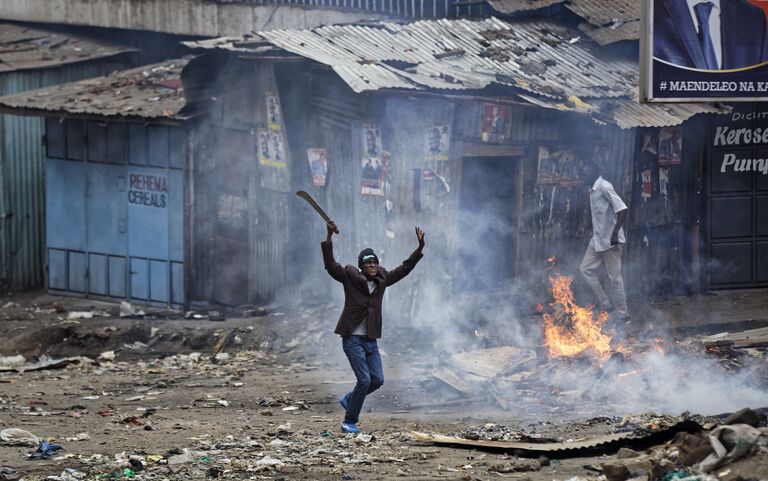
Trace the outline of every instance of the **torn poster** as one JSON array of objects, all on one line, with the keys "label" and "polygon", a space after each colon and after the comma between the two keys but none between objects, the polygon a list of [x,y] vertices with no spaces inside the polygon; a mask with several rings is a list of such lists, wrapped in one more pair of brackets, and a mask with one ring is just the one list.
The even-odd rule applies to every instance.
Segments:
[{"label": "torn poster", "polygon": [[647,129],[644,134],[642,152],[655,156],[657,155],[657,146],[656,137],[653,131]]},{"label": "torn poster", "polygon": [[428,148],[426,160],[431,161],[444,161],[448,160],[448,151],[450,143],[450,131],[448,125],[440,125],[427,128],[427,142]]},{"label": "torn poster", "polygon": [[361,193],[364,195],[374,195],[381,196],[385,195],[384,188],[385,177],[389,169],[389,153],[383,151],[379,157],[374,157],[364,158],[362,162],[362,170]]},{"label": "torn poster", "polygon": [[266,92],[267,123],[269,130],[276,131],[282,130],[282,115],[278,93],[270,92]]},{"label": "torn poster", "polygon": [[485,142],[494,143],[501,143],[506,139],[507,135],[508,113],[509,115],[508,107],[504,105],[489,103],[485,103],[483,107],[483,126],[481,135],[481,139]]},{"label": "torn poster", "polygon": [[641,172],[641,197],[645,200],[649,200],[652,196],[653,190],[652,177],[652,173],[650,169],[646,169]]},{"label": "torn poster", "polygon": [[370,124],[364,124],[362,128],[362,148],[363,154],[361,162],[361,191],[363,195],[384,195],[384,153],[381,146],[380,132],[377,126]]},{"label": "torn poster", "polygon": [[659,167],[659,193],[663,196],[666,201],[668,196],[668,191],[669,175],[671,167],[667,166],[662,166],[664,167]]},{"label": "torn poster", "polygon": [[309,148],[307,151],[307,155],[313,181],[313,185],[320,187],[324,187],[326,184],[327,168],[326,151],[322,148]]},{"label": "torn poster", "polygon": [[554,152],[550,152],[547,146],[539,146],[537,184],[558,184],[565,187],[569,187],[581,184],[579,172],[579,163],[574,152],[568,149],[559,150]]},{"label": "torn poster", "polygon": [[682,147],[682,133],[680,127],[669,127],[660,129],[659,137],[658,158],[658,166],[677,165],[681,163]]},{"label": "torn poster", "polygon": [[284,149],[284,141],[282,132],[265,129],[258,129],[258,155],[260,165],[279,168],[283,168],[287,167],[287,160]]}]

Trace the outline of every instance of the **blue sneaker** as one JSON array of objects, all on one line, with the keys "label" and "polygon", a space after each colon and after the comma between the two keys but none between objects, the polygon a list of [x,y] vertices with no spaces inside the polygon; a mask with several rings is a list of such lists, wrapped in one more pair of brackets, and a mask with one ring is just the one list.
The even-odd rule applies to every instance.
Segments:
[{"label": "blue sneaker", "polygon": [[355,434],[360,433],[360,429],[357,427],[355,423],[348,422],[344,421],[346,422],[342,422],[341,426],[344,433],[351,433]]},{"label": "blue sneaker", "polygon": [[339,399],[340,406],[341,405],[344,409],[346,412],[348,409],[349,403],[348,394],[343,396]]}]

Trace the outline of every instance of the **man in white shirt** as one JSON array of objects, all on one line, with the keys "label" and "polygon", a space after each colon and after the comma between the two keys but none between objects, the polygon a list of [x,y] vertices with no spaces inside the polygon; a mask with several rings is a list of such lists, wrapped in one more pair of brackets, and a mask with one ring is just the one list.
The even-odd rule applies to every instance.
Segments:
[{"label": "man in white shirt", "polygon": [[[600,177],[598,165],[588,162],[583,168],[583,175],[586,185],[590,186],[589,193],[589,211],[577,234],[580,238],[591,227],[593,233],[580,267],[581,274],[596,296],[601,310],[608,312],[615,310],[620,320],[626,322],[630,320],[621,270],[621,258],[626,240],[623,228],[628,210],[626,205],[618,195],[611,183]],[[606,272],[611,285],[609,298],[602,286],[596,272],[601,264],[605,265]]]}]

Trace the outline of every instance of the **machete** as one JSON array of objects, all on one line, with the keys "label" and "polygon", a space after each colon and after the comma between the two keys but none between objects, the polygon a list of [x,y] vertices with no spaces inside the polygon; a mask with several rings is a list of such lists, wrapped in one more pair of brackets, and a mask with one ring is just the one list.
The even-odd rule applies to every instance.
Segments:
[{"label": "machete", "polygon": [[[325,212],[315,201],[310,194],[302,190],[295,193],[297,195],[307,201],[314,209],[327,223],[331,223],[332,221],[331,219]],[[337,228],[334,233],[339,234],[339,230]]]}]

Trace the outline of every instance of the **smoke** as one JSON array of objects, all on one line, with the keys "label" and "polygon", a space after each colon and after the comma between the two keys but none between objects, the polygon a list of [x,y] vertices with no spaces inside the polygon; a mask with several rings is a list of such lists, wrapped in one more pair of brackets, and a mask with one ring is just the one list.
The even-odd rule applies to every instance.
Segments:
[{"label": "smoke", "polygon": [[[384,198],[360,198],[360,139],[355,129],[345,128],[359,111],[367,112],[360,98],[322,85],[327,79],[312,78],[312,88],[323,90],[310,98],[325,110],[309,111],[307,97],[288,82],[253,81],[255,69],[232,64],[221,68],[209,122],[202,122],[197,131],[212,131],[211,152],[200,153],[196,173],[194,262],[212,267],[198,271],[192,289],[201,301],[248,288],[247,297],[257,295],[286,307],[326,306],[326,312],[317,309],[298,320],[290,336],[300,335],[306,324],[318,323],[327,332],[321,341],[301,345],[308,359],[319,359],[346,371],[344,380],[354,380],[333,329],[343,302],[343,289],[324,272],[319,244],[325,236],[323,223],[290,192],[264,189],[252,171],[259,168],[256,134],[266,118],[264,90],[280,91],[287,143],[290,148],[292,189],[305,188],[336,218],[343,235],[334,238],[338,262],[354,264],[361,248],[374,247],[385,267],[395,268],[416,246],[413,224],[421,225],[427,233],[425,257],[411,274],[386,292],[382,348],[387,379],[400,377],[416,387],[404,392],[388,383],[374,396],[396,395],[401,403],[442,397],[453,389],[430,380],[430,370],[448,365],[452,354],[498,346],[511,346],[540,353],[531,386],[537,403],[588,408],[595,414],[653,410],[673,414],[688,410],[709,414],[768,404],[757,368],[748,366],[731,373],[703,353],[633,353],[619,371],[607,376],[595,365],[576,360],[551,361],[541,353],[543,321],[535,306],[551,302],[545,260],[550,254],[560,258],[559,271],[573,277],[577,303],[585,305],[595,301],[581,283],[577,268],[588,240],[572,236],[581,221],[584,194],[579,185],[536,185],[537,159],[529,154],[510,157],[468,157],[454,151],[450,160],[426,165],[427,128],[449,124],[457,146],[473,135],[465,124],[482,112],[482,104],[454,106],[449,101],[388,98],[380,120],[383,148],[392,152],[395,241],[386,239]],[[532,143],[531,138],[549,138],[560,120],[569,127],[559,142],[547,141],[552,152],[569,146],[580,160],[589,160],[597,139],[608,145],[611,175],[606,175],[620,193],[636,178],[631,164],[634,134],[599,128],[569,116],[525,108],[512,113],[516,122],[509,141]],[[625,227],[630,246],[624,257],[624,275],[629,296],[642,289],[640,279],[659,279],[668,261],[685,262],[680,248],[693,242],[684,231],[659,226],[659,238],[650,233],[652,248],[641,252],[642,233]],[[309,147],[328,149],[328,186],[313,189],[305,152]],[[511,383],[498,393],[515,413],[531,395],[522,396]],[[429,167],[450,184],[450,193],[439,180],[415,180],[413,169]],[[402,363],[417,363],[424,367],[419,373],[396,368]],[[348,387],[330,384],[321,388],[337,396]],[[339,381],[331,371],[318,374],[318,381]],[[640,197],[624,198],[635,216]],[[567,397],[551,392],[588,392],[585,397]],[[653,323],[672,322],[656,311]],[[639,329],[646,329],[648,319],[635,318]],[[219,238],[231,242],[230,250],[221,249]]]}]

